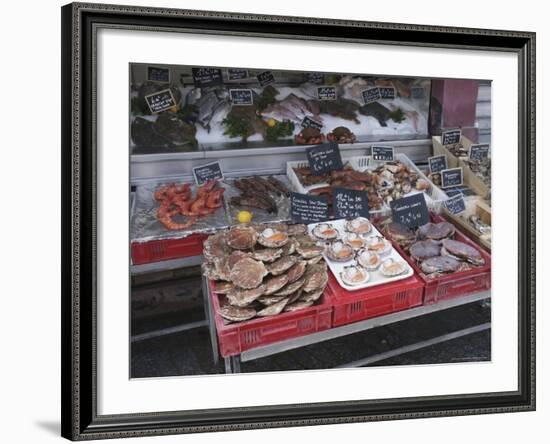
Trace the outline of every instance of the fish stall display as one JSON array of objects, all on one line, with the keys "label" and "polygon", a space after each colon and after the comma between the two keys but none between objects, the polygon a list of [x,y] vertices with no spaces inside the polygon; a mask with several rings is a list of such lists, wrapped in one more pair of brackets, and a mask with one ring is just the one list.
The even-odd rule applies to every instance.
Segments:
[{"label": "fish stall display", "polygon": [[227,322],[241,322],[257,317],[275,316],[285,312],[300,310],[316,304],[320,300],[328,280],[327,268],[322,255],[323,250],[316,245],[315,239],[308,235],[306,226],[298,224],[245,224],[235,226],[228,230],[219,231],[205,241],[203,254],[206,261],[203,265],[203,274],[212,281],[212,291],[220,300],[219,315]]},{"label": "fish stall display", "polygon": [[[192,66],[170,66],[180,76],[173,75],[170,83],[150,81],[143,75],[146,65],[132,63],[133,79],[130,92],[130,130],[132,154],[150,154],[160,152],[182,152],[209,149],[223,149],[224,144],[239,142],[244,145],[250,142],[262,142],[263,146],[277,146],[293,144],[317,144],[329,139],[344,144],[391,137],[408,137],[427,136],[430,83],[429,79],[402,78],[396,79],[354,74],[325,74],[323,86],[307,82],[307,72],[295,71],[273,71],[274,82],[265,86],[259,84],[256,75],[266,70],[247,69],[248,77],[235,81],[226,80],[225,75],[220,76],[220,82],[197,84],[192,73]],[[389,93],[373,101],[366,102],[364,91],[383,87]],[[156,95],[166,102],[166,107],[152,108],[150,101]],[[236,101],[231,94],[234,90],[246,91],[246,101]],[[319,91],[320,87],[329,89],[332,95],[325,96]],[[213,68],[225,74],[226,68]],[[410,94],[413,89],[421,94]]]}]

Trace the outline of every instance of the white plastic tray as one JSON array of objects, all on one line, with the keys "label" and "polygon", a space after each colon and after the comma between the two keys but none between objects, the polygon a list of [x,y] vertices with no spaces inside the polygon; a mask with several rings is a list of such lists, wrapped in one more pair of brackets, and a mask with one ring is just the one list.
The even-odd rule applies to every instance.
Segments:
[{"label": "white plastic tray", "polygon": [[[397,262],[402,262],[406,267],[406,271],[400,275],[392,277],[386,277],[378,270],[368,272],[370,276],[369,280],[362,285],[354,286],[349,286],[342,281],[340,274],[346,266],[353,265],[357,265],[357,261],[354,258],[346,262],[337,262],[330,260],[324,253],[323,255],[325,260],[341,287],[349,291],[354,291],[401,280],[408,278],[414,274],[412,267],[408,264],[398,252],[392,247],[389,253],[382,256],[382,261],[388,258],[392,258]],[[340,237],[345,237],[346,233],[345,228],[346,219],[339,219],[326,222],[334,226],[340,234]],[[375,236],[382,236],[376,228],[372,225],[372,231],[364,236],[366,237]],[[312,230],[318,223],[308,225],[308,232],[312,235]]]}]

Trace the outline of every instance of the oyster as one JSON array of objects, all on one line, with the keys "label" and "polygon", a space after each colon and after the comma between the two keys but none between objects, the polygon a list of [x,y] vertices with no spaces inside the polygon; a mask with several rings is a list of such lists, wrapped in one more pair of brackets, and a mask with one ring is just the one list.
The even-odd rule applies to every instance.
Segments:
[{"label": "oyster", "polygon": [[291,225],[288,225],[288,227],[287,231],[290,236],[294,236],[301,235],[307,233],[307,226],[304,224],[295,224]]},{"label": "oyster", "polygon": [[381,236],[372,236],[367,239],[367,246],[368,250],[375,252],[380,255],[383,255],[391,251],[391,244],[388,240]]},{"label": "oyster", "polygon": [[408,269],[405,263],[401,261],[396,261],[392,258],[389,258],[383,261],[379,271],[386,277],[391,277],[399,275],[404,273]]},{"label": "oyster", "polygon": [[312,301],[305,302],[303,301],[298,301],[288,305],[284,308],[285,313],[286,312],[291,312],[303,309],[312,306],[314,302]]},{"label": "oyster", "polygon": [[258,237],[258,235],[255,229],[251,227],[241,226],[235,226],[229,230],[229,231],[226,235],[226,241],[229,246],[234,249],[243,250],[251,248],[255,245]]},{"label": "oyster", "polygon": [[286,232],[280,231],[275,230],[270,228],[266,228],[266,229],[262,231],[258,238],[258,243],[266,247],[275,248],[281,247],[286,244],[289,240],[289,236]]},{"label": "oyster", "polygon": [[356,233],[352,232],[346,236],[345,241],[346,244],[351,246],[354,249],[360,249],[364,247],[366,243],[365,239],[360,235]]},{"label": "oyster", "polygon": [[292,283],[287,284],[283,289],[275,293],[274,296],[288,296],[297,291],[301,289],[305,282],[305,278],[301,278]]},{"label": "oyster", "polygon": [[257,287],[261,284],[264,277],[267,273],[267,270],[264,264],[251,258],[243,258],[235,264],[230,273],[231,281],[238,287],[246,289],[252,289]]},{"label": "oyster", "polygon": [[[324,288],[321,288],[308,293],[301,293],[301,294],[298,299],[303,302],[314,302],[318,300],[322,295],[324,292]],[[291,301],[288,302],[291,303]]]},{"label": "oyster", "polygon": [[376,252],[365,249],[361,249],[358,253],[356,258],[358,263],[364,268],[368,271],[373,271],[377,269],[381,264],[381,260],[379,256]]},{"label": "oyster", "polygon": [[269,264],[267,270],[273,275],[279,275],[283,273],[293,266],[298,260],[298,257],[290,255],[291,256],[284,256],[271,264]]},{"label": "oyster", "polygon": [[444,256],[450,256],[456,258],[460,260],[464,260],[472,264],[481,266],[485,264],[485,260],[479,251],[469,245],[465,243],[449,239],[446,239],[442,242],[443,246],[440,253]]},{"label": "oyster", "polygon": [[422,226],[418,228],[417,235],[418,239],[426,239],[441,240],[445,238],[449,238],[453,236],[455,232],[455,226],[447,222],[440,222],[438,223],[429,223]]},{"label": "oyster", "polygon": [[384,231],[387,236],[394,241],[400,245],[403,246],[409,245],[416,240],[416,236],[414,232],[409,228],[405,225],[396,222],[392,222],[385,226]]},{"label": "oyster", "polygon": [[264,283],[266,287],[264,294],[266,295],[270,295],[278,291],[288,283],[288,278],[287,274],[283,274],[278,276],[273,276],[267,279]]},{"label": "oyster", "polygon": [[265,249],[257,250],[252,253],[252,258],[263,262],[272,262],[280,258],[283,254],[283,249],[277,249],[267,248]]},{"label": "oyster", "polygon": [[325,264],[317,264],[313,265],[308,265],[305,276],[305,282],[302,288],[303,291],[308,293],[321,288],[324,288],[328,281],[328,276]]},{"label": "oyster", "polygon": [[235,288],[234,284],[230,282],[226,282],[220,281],[221,282],[216,282],[213,291],[218,294],[226,294],[231,291]]},{"label": "oyster", "polygon": [[305,259],[312,259],[317,257],[321,257],[321,255],[323,251],[323,247],[314,244],[312,245],[306,245],[300,244],[295,248],[299,255]]},{"label": "oyster", "polygon": [[232,306],[241,307],[246,307],[257,299],[264,294],[266,287],[265,285],[260,285],[259,287],[252,289],[247,290],[237,289],[237,288],[230,292],[226,294],[227,299]]},{"label": "oyster", "polygon": [[256,316],[257,313],[255,309],[249,308],[243,308],[235,307],[230,305],[226,305],[219,310],[219,314],[226,320],[238,322],[247,320],[251,319]]},{"label": "oyster", "polygon": [[338,230],[328,223],[321,223],[314,227],[312,231],[313,235],[319,239],[324,240],[329,240],[336,239],[339,235]]},{"label": "oyster", "polygon": [[272,304],[261,310],[256,313],[256,315],[260,317],[271,316],[276,315],[282,312],[284,308],[288,301],[288,298],[284,298],[278,302]]},{"label": "oyster", "polygon": [[326,248],[326,254],[328,258],[334,261],[341,262],[345,262],[350,260],[354,257],[354,252],[352,247],[346,244],[341,241],[335,241]]},{"label": "oyster", "polygon": [[431,239],[416,242],[410,246],[409,252],[412,258],[420,262],[425,259],[436,256],[440,256],[441,248],[440,243]]},{"label": "oyster", "polygon": [[299,260],[296,264],[291,267],[286,274],[288,278],[288,283],[291,283],[296,281],[302,277],[306,270],[307,264],[308,263],[304,260]]},{"label": "oyster", "polygon": [[352,286],[359,285],[365,283],[369,280],[369,275],[363,267],[354,265],[344,267],[343,271],[339,274],[342,280],[345,284]]},{"label": "oyster", "polygon": [[359,234],[367,234],[372,230],[372,226],[370,222],[367,218],[362,217],[358,217],[353,219],[346,222],[345,227],[346,231]]},{"label": "oyster", "polygon": [[423,261],[420,265],[423,272],[427,274],[438,273],[449,273],[463,269],[463,264],[455,258],[448,256],[436,256],[427,259]]}]

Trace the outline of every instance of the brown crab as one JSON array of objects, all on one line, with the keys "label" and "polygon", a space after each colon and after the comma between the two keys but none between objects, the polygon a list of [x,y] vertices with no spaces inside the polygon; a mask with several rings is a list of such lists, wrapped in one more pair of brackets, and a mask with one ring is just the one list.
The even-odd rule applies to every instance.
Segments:
[{"label": "brown crab", "polygon": [[295,143],[300,145],[309,144],[318,144],[323,143],[325,139],[325,135],[317,128],[311,127],[305,127],[299,134],[295,136]]},{"label": "brown crab", "polygon": [[341,144],[346,143],[353,143],[356,141],[356,137],[354,133],[349,130],[349,128],[342,126],[337,127],[331,132],[327,134],[327,140],[336,142]]}]

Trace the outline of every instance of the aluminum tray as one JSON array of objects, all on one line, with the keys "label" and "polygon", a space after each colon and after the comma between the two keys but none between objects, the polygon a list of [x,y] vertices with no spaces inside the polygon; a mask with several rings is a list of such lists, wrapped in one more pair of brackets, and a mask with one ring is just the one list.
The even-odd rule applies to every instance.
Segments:
[{"label": "aluminum tray", "polygon": [[[355,291],[380,285],[402,280],[408,278],[414,274],[414,270],[408,263],[392,246],[390,252],[382,256],[382,260],[392,257],[395,261],[404,263],[406,267],[406,271],[402,274],[394,277],[386,277],[378,270],[368,272],[370,276],[369,280],[365,284],[356,286],[349,286],[342,281],[340,274],[343,270],[345,266],[353,265],[357,265],[355,258],[345,262],[337,262],[333,261],[323,254],[325,261],[341,287],[349,291]],[[345,225],[346,219],[339,219],[327,222],[334,226],[340,233],[340,237],[345,236]],[[366,236],[382,236],[378,230],[372,225],[372,231]],[[308,233],[312,234],[313,229],[318,223],[308,225]]]},{"label": "aluminum tray", "polygon": [[[167,184],[166,182],[153,181],[145,184],[141,184],[136,187],[135,198],[130,224],[131,242],[148,242],[153,240],[170,239],[177,239],[184,238],[195,233],[208,233],[229,227],[229,221],[225,207],[225,205],[218,209],[212,214],[206,217],[198,219],[196,223],[186,230],[171,231],[166,229],[156,218],[156,213],[158,209],[158,205],[153,196],[154,191],[160,186]],[[183,222],[184,218],[180,216],[176,216],[173,220]],[[197,186],[192,184],[192,192],[195,194]],[[220,186],[225,186],[221,181]]]}]

